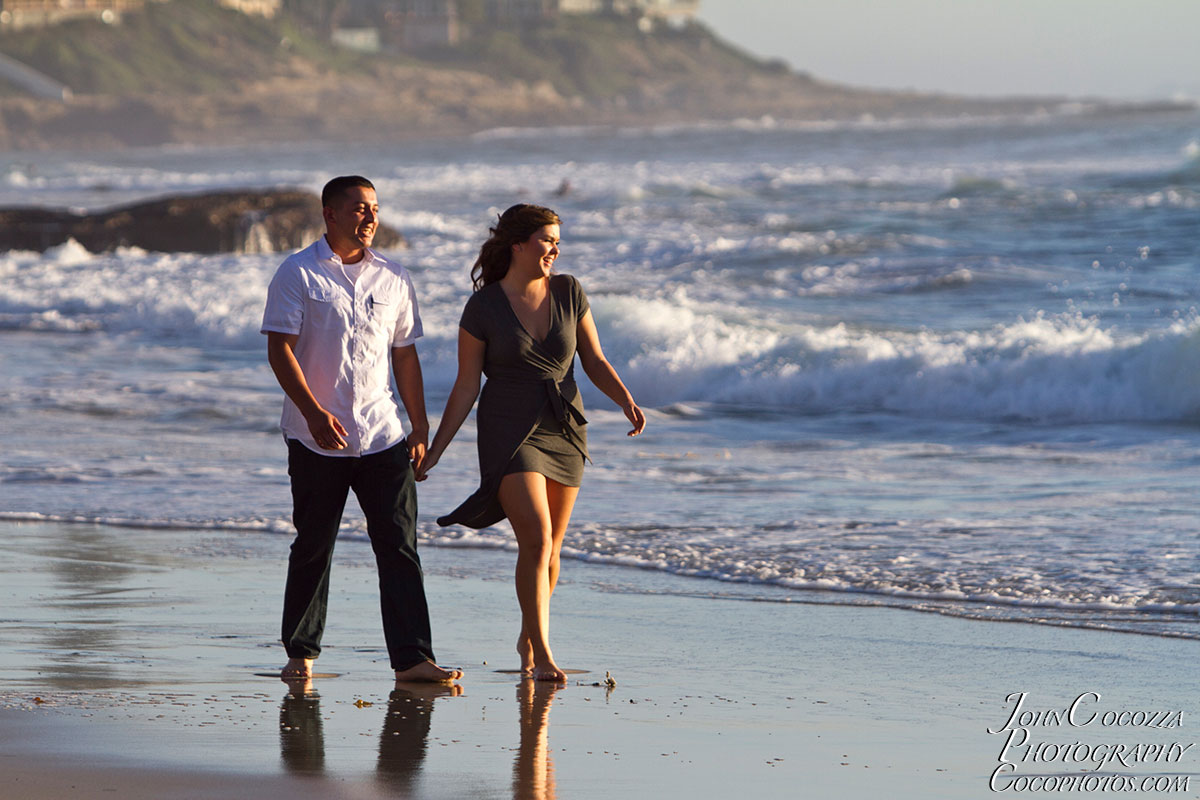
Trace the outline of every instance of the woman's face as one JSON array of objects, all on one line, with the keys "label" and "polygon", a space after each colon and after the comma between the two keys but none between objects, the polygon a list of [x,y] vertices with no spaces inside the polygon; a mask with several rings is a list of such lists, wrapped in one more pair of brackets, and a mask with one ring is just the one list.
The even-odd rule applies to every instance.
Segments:
[{"label": "woman's face", "polygon": [[544,226],[533,233],[527,241],[513,245],[512,252],[512,265],[524,271],[539,272],[543,277],[548,276],[559,253],[560,227],[557,223]]}]

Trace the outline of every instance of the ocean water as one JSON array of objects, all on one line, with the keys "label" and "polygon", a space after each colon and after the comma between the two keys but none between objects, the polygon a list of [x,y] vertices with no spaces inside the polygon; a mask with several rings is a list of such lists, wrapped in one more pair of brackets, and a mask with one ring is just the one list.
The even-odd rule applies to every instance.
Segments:
[{"label": "ocean water", "polygon": [[[629,129],[495,130],[469,138],[368,148],[318,145],[237,149],[155,148],[112,153],[10,153],[0,156],[0,203],[95,208],[168,193],[236,187],[320,186],[334,174],[359,172],[377,181],[385,221],[405,232],[411,248],[395,254],[414,274],[427,334],[419,348],[435,419],[452,382],[457,317],[470,290],[469,266],[494,214],[518,200],[551,204],[565,220],[559,270],[577,275],[590,295],[604,349],[650,416],[646,435],[630,440],[621,413],[585,384],[593,457],[564,551],[569,557],[609,565],[613,591],[655,593],[659,572],[696,576],[694,593],[767,602],[875,604],[964,616],[1200,638],[1200,285],[1200,116],[1065,107],[1030,117],[813,124],[771,120]],[[282,255],[206,255],[125,250],[93,254],[72,241],[45,253],[0,253],[0,520],[52,519],[136,528],[225,529],[238,535],[287,537],[291,530],[284,448],[276,429],[281,401],[258,330],[265,288]],[[470,422],[420,491],[424,547],[513,548],[509,529],[441,529],[432,521],[472,491],[477,477]],[[366,537],[352,502],[343,536]]]}]

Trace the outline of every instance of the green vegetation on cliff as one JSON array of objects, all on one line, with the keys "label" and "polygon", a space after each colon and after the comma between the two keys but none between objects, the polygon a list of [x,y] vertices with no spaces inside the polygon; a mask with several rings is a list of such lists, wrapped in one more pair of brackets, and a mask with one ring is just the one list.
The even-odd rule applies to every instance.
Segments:
[{"label": "green vegetation on cliff", "polygon": [[0,37],[0,51],[69,86],[77,94],[89,93],[128,96],[158,92],[217,92],[234,90],[241,82],[288,74],[297,59],[334,69],[349,67],[351,61],[328,46],[298,32],[298,27],[288,19],[265,20],[218,6],[213,0],[172,0],[148,3],[143,10],[124,14],[119,24],[106,24],[97,20],[77,20],[50,27],[6,33]]},{"label": "green vegetation on cliff", "polygon": [[711,79],[787,72],[781,65],[761,62],[727,45],[699,25],[644,33],[628,18],[567,15],[543,23],[501,28],[480,24],[457,46],[412,54],[389,50],[369,56],[330,45],[316,20],[331,15],[325,2],[290,3],[289,11],[270,21],[220,7],[212,0],[173,0],[147,3],[144,10],[125,14],[118,25],[81,21],[0,35],[0,50],[69,86],[77,94],[101,94],[126,97],[155,93],[231,93],[251,81],[333,74],[353,79],[382,75],[387,67],[404,66],[475,71],[498,79],[551,83],[561,96],[594,99],[615,97],[631,91],[647,80],[679,78],[698,86]]}]

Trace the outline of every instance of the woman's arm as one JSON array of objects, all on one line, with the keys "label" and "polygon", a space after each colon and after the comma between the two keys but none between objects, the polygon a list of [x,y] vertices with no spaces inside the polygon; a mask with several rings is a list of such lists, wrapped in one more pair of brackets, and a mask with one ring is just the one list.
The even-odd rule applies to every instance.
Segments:
[{"label": "woman's arm", "polygon": [[448,398],[433,441],[416,473],[416,481],[424,480],[428,471],[436,464],[470,412],[479,393],[486,346],[483,342],[460,327],[458,345],[458,371],[455,383]]},{"label": "woman's arm", "polygon": [[589,309],[577,323],[577,348],[581,364],[585,372],[594,385],[620,407],[634,427],[627,435],[636,436],[644,430],[646,423],[644,415],[614,369],[604,356],[591,312]]},{"label": "woman's arm", "polygon": [[419,358],[415,344],[391,349],[392,367],[401,401],[405,408],[409,421],[410,432],[406,438],[406,443],[411,461],[415,470],[419,470],[427,449],[429,425],[426,413],[423,379]]}]

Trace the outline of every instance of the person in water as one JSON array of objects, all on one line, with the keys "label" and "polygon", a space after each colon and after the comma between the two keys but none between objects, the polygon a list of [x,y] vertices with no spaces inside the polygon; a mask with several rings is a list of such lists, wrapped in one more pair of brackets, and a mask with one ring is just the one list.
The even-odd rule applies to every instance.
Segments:
[{"label": "person in water", "polygon": [[[421,481],[439,460],[479,397],[477,424],[481,481],[479,489],[451,513],[437,520],[440,525],[460,524],[479,529],[508,518],[518,543],[515,584],[523,622],[517,644],[522,673],[540,680],[565,681],[565,674],[556,663],[549,642],[549,604],[559,576],[561,546],[579,490],[588,453],[582,404],[573,373],[575,354],[590,380],[621,408],[633,427],[627,435],[636,436],[646,428],[645,416],[602,351],[586,295],[575,277],[552,271],[559,253],[560,219],[554,211],[537,205],[518,204],[503,212],[472,268],[474,290],[461,316],[458,341],[458,373],[432,444],[416,472]],[[481,374],[488,378],[480,395]]]}]

